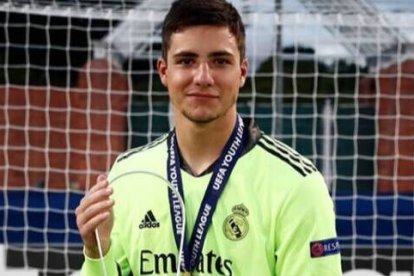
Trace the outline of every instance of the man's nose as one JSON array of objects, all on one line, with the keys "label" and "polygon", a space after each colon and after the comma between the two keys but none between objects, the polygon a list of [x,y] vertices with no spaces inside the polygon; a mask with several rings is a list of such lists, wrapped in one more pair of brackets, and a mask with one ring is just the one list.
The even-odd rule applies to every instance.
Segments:
[{"label": "man's nose", "polygon": [[196,69],[194,80],[197,85],[204,86],[209,86],[213,84],[214,82],[211,69],[208,63],[207,62],[203,62],[199,64],[199,65]]}]

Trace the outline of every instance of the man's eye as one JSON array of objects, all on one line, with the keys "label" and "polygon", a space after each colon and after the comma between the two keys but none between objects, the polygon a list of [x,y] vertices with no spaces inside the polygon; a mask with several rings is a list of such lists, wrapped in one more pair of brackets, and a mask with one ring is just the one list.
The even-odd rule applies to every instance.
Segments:
[{"label": "man's eye", "polygon": [[215,64],[219,65],[223,65],[230,64],[230,61],[226,59],[223,59],[219,58],[221,59],[216,59],[215,62]]},{"label": "man's eye", "polygon": [[176,62],[179,64],[186,65],[191,65],[193,63],[193,59],[187,58],[182,58],[184,59],[180,59]]}]

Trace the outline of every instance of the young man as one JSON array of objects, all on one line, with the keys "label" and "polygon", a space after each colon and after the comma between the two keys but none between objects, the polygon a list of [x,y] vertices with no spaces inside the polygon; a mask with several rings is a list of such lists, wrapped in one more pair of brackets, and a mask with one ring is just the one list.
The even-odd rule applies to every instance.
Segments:
[{"label": "young man", "polygon": [[[339,248],[336,236],[333,205],[321,175],[309,161],[287,146],[262,133],[252,120],[242,119],[237,114],[236,103],[240,87],[244,84],[248,68],[245,52],[245,35],[242,20],[234,7],[223,0],[179,0],[174,2],[164,21],[163,30],[163,54],[158,63],[158,69],[161,80],[168,90],[174,110],[175,129],[145,147],[130,150],[117,159],[108,177],[99,176],[96,184],[83,199],[76,211],[78,226],[85,245],[85,260],[81,275],[103,275],[94,230],[98,228],[105,264],[109,275],[174,275],[178,270],[196,275],[330,275],[341,275]],[[164,184],[152,183],[151,178],[145,175],[130,177],[124,175],[135,170],[149,171],[168,179],[184,198],[186,215],[185,244],[181,267],[177,267],[183,217],[176,195]],[[111,186],[108,180],[118,179]]]}]

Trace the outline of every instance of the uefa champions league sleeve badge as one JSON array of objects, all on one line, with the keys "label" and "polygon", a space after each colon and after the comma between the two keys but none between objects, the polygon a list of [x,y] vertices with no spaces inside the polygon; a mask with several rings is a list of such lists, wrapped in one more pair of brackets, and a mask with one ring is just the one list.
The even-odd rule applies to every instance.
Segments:
[{"label": "uefa champions league sleeve badge", "polygon": [[240,205],[235,205],[232,209],[233,214],[226,217],[223,224],[223,231],[226,237],[233,241],[238,241],[243,239],[247,234],[249,230],[249,224],[247,218],[249,214],[247,207],[242,204],[238,204]]}]

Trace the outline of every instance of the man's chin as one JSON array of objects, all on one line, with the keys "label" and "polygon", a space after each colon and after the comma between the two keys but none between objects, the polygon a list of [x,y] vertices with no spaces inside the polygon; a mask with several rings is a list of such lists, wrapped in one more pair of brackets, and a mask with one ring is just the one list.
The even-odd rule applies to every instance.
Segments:
[{"label": "man's chin", "polygon": [[202,125],[210,123],[214,121],[220,117],[218,115],[208,114],[191,114],[184,112],[184,116],[193,123]]}]

